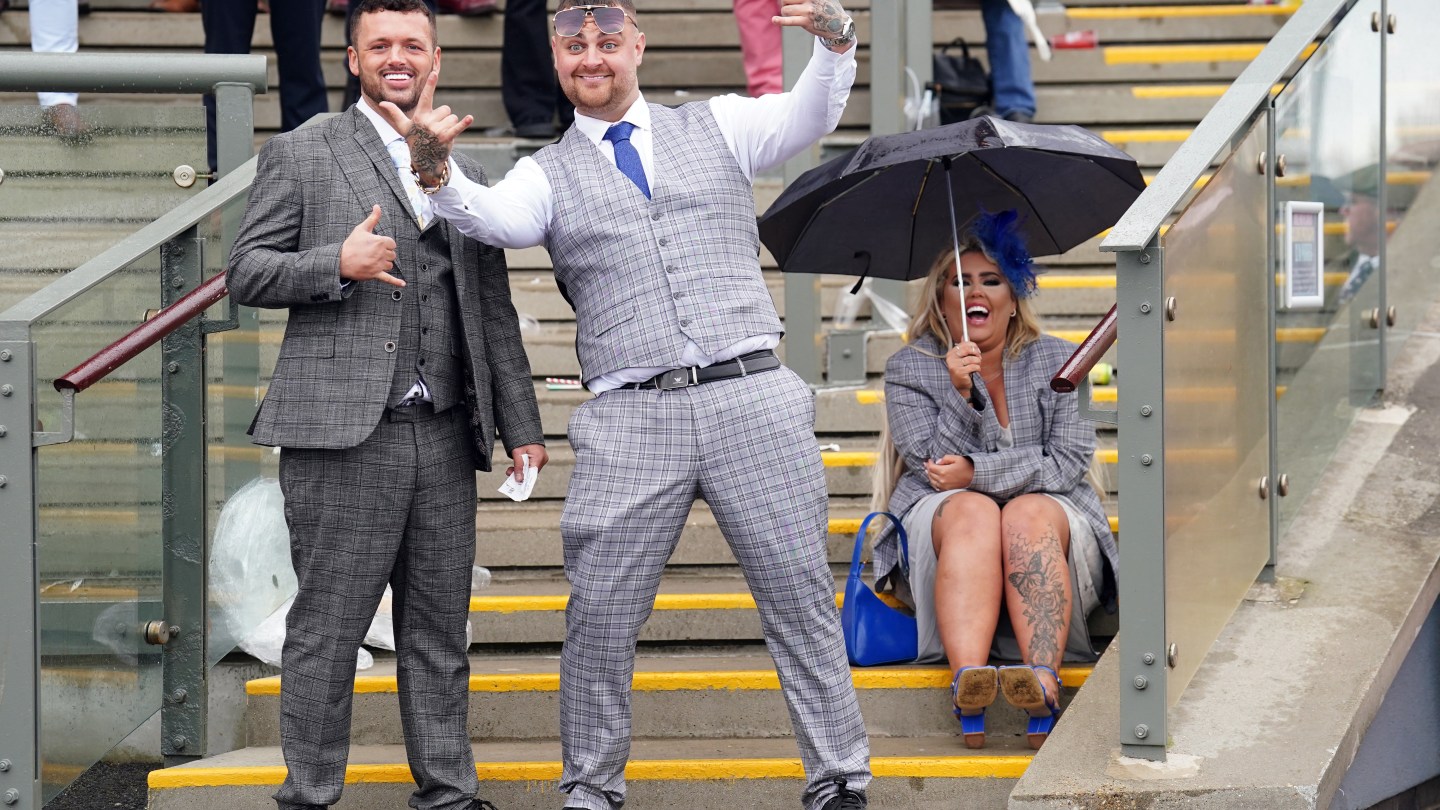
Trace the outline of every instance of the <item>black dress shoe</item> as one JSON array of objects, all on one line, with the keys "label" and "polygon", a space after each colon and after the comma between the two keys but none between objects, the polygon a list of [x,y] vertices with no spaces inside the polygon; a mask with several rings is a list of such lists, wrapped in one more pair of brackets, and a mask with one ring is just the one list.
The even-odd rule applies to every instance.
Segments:
[{"label": "black dress shoe", "polygon": [[834,781],[838,787],[838,792],[823,805],[822,810],[865,810],[867,806],[866,798],[863,794],[847,789],[847,781],[843,778],[837,777]]},{"label": "black dress shoe", "polygon": [[467,806],[467,810],[499,810],[493,804],[485,800],[476,798]]}]

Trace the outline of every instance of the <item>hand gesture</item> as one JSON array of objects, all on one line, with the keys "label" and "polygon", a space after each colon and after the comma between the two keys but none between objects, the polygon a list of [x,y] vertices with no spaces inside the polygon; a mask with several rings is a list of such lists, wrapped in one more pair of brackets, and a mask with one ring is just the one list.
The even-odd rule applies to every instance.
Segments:
[{"label": "hand gesture", "polygon": [[969,399],[973,385],[972,374],[980,371],[981,354],[977,344],[967,341],[954,346],[945,354],[945,362],[952,384],[964,399]]},{"label": "hand gesture", "polygon": [[527,454],[530,456],[530,466],[536,473],[548,463],[548,454],[543,445],[537,444],[519,446],[513,450],[511,454],[513,465],[506,470],[507,477],[513,477],[519,482],[524,483],[524,467],[523,456]]},{"label": "hand gesture", "polygon": [[473,123],[473,116],[457,117],[446,104],[438,108],[433,107],[434,92],[438,81],[438,70],[432,70],[425,80],[415,108],[409,118],[393,102],[383,101],[379,103],[379,113],[406,139],[411,155],[412,168],[420,174],[424,185],[431,186],[437,184],[443,166],[449,157],[455,138]]},{"label": "hand gesture", "polygon": [[[788,2],[782,4],[779,16],[772,17],[772,22],[777,25],[786,26],[798,26],[815,36],[828,39],[833,39],[841,35],[847,15],[836,0],[805,0],[801,2]],[[846,48],[850,47],[854,43],[847,43]]]},{"label": "hand gesture", "polygon": [[925,461],[925,470],[931,486],[937,491],[964,489],[972,483],[974,472],[973,464],[968,457],[957,455],[946,455],[937,461]]},{"label": "hand gesture", "polygon": [[399,287],[405,287],[405,281],[386,272],[393,268],[396,252],[396,244],[392,238],[375,234],[374,229],[381,216],[381,206],[374,205],[369,216],[354,228],[342,244],[340,256],[340,274],[342,278],[358,281],[374,279]]}]

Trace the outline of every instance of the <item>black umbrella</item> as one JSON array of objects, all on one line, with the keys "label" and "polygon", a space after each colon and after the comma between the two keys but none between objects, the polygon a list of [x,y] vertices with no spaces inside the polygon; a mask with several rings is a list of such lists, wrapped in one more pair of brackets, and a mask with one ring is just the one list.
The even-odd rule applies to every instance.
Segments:
[{"label": "black umbrella", "polygon": [[982,211],[1018,210],[1032,256],[1061,254],[1114,224],[1145,187],[1135,159],[1079,126],[1021,124],[987,116],[941,127],[870,138],[854,150],[807,172],[790,185],[759,221],[760,237],[784,271],[839,274],[907,280],[924,276],[940,252],[952,245],[956,225],[963,227]]}]

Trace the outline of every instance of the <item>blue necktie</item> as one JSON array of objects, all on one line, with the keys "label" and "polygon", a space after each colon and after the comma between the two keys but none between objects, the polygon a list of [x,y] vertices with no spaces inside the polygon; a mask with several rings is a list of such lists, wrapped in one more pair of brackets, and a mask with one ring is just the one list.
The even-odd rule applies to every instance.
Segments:
[{"label": "blue necktie", "polygon": [[635,184],[649,200],[651,194],[639,154],[629,140],[635,127],[629,122],[622,121],[610,126],[603,138],[613,143],[616,165],[618,169],[635,183]]}]

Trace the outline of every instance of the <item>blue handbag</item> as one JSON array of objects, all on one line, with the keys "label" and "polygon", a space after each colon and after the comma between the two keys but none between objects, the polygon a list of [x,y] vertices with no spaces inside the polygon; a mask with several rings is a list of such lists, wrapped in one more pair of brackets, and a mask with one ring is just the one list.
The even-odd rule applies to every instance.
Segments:
[{"label": "blue handbag", "polygon": [[887,512],[873,512],[861,524],[855,543],[850,571],[846,582],[841,618],[844,639],[850,663],[857,666],[868,666],[913,661],[918,655],[917,627],[915,618],[890,606],[880,599],[862,579],[863,560],[862,556],[869,523],[873,518],[884,515],[891,521],[897,531],[901,552],[900,563],[902,571],[908,576],[908,545],[906,535],[899,519]]}]

